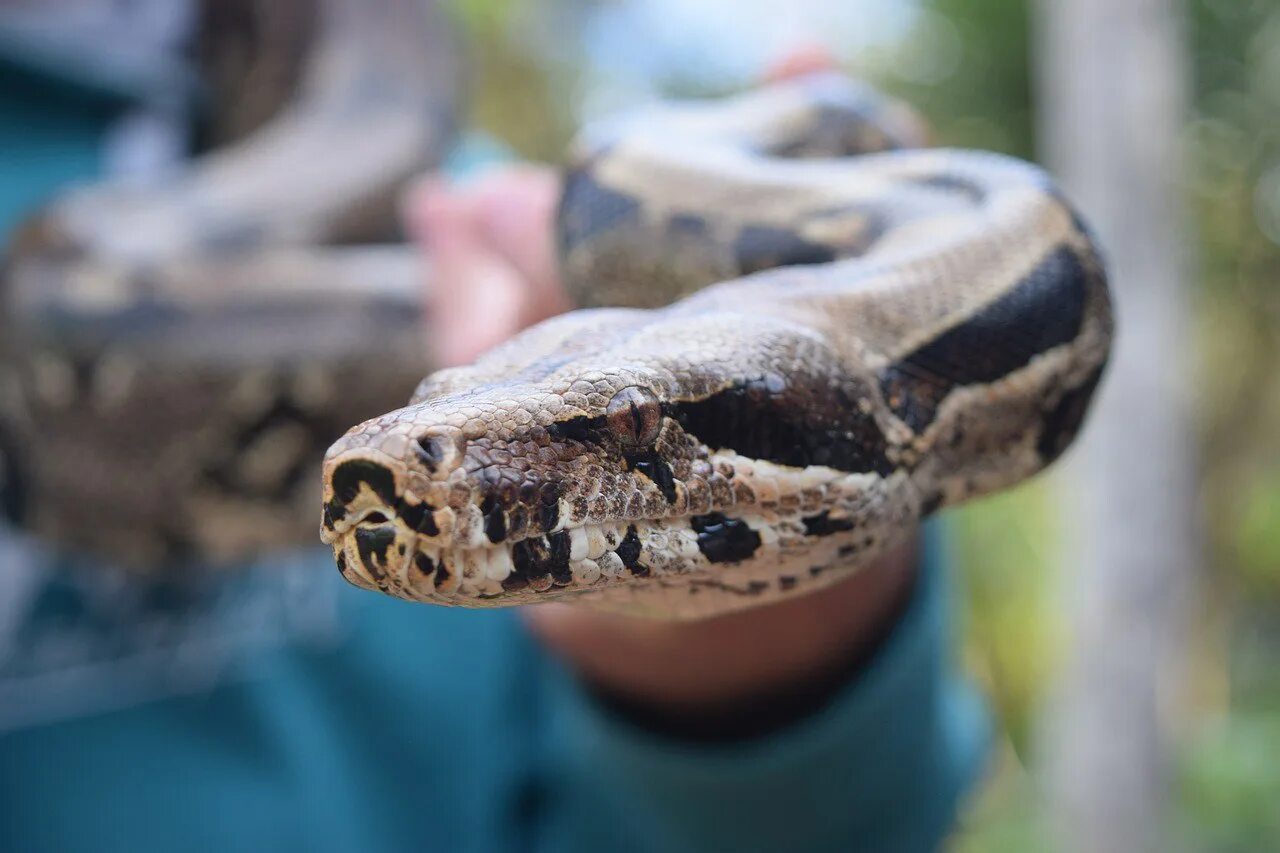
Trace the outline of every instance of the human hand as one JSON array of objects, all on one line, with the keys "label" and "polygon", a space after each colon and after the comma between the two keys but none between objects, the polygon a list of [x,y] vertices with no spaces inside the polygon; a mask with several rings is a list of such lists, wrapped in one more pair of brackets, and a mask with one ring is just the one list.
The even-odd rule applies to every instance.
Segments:
[{"label": "human hand", "polygon": [[550,167],[523,165],[496,168],[469,185],[455,186],[438,177],[427,178],[410,192],[406,205],[407,228],[431,260],[433,285],[427,296],[428,342],[435,365],[450,366],[468,363],[488,349],[526,327],[571,308],[559,280],[554,252],[554,216],[561,186],[557,173]]}]

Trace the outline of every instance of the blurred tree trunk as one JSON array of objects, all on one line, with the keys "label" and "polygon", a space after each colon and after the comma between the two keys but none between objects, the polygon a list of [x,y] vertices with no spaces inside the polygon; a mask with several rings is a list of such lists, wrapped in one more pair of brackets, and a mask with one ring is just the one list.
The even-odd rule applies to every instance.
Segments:
[{"label": "blurred tree trunk", "polygon": [[1180,195],[1179,140],[1186,116],[1188,70],[1180,5],[1173,0],[1038,0],[1036,21],[1040,154],[1096,230],[1108,261],[1117,302],[1118,337],[1097,410],[1068,475],[1069,536],[1063,596],[1071,636],[1065,665],[1048,713],[1045,741],[1050,805],[1064,851],[1138,851],[1159,849],[1170,781],[1170,709],[1183,667],[1186,597],[1200,557],[1195,505],[1195,453],[1186,397],[1189,383],[1188,238]]}]

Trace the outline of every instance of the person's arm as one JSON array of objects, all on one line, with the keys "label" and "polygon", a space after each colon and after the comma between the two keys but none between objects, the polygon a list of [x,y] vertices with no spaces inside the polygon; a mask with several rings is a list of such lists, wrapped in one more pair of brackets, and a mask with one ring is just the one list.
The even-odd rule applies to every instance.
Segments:
[{"label": "person's arm", "polygon": [[903,614],[914,585],[918,555],[914,544],[899,548],[863,571],[820,592],[704,621],[675,623],[624,617],[555,603],[526,610],[526,622],[547,648],[572,665],[601,703],[645,729],[692,741],[736,741],[765,736],[807,716],[823,706],[866,665]]},{"label": "person's arm", "polygon": [[[570,653],[571,668],[558,668],[549,680],[547,717],[551,730],[543,842],[553,850],[808,850],[924,851],[938,848],[953,823],[959,800],[981,768],[987,737],[985,713],[975,691],[955,679],[950,662],[943,569],[935,536],[928,536],[918,578],[901,610],[891,614],[887,632],[865,657],[856,656],[838,677],[798,682],[795,689],[807,705],[776,718],[778,692],[758,699],[743,691],[736,705],[691,703],[681,711],[716,709],[712,715],[668,717],[656,727],[632,706],[622,714],[581,677],[580,652]],[[860,585],[853,581],[829,601],[809,596],[789,605],[812,621],[858,622],[862,604],[842,615],[837,604]],[[711,649],[688,646],[686,656],[704,660],[721,653],[711,624],[698,628],[711,638]],[[762,631],[788,627],[764,610],[752,624]],[[723,659],[738,658],[738,669],[761,644],[751,639],[738,656],[726,648]],[[761,713],[768,730],[751,732],[742,728]],[[684,731],[668,729],[671,719],[683,720]],[[675,636],[658,640],[663,651]],[[817,684],[835,689],[815,694]]]}]

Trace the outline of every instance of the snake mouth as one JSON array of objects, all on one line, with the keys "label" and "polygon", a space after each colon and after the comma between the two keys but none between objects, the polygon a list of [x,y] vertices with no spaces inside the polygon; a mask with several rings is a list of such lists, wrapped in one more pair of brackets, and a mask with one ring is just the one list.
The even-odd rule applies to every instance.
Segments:
[{"label": "snake mouth", "polygon": [[[708,559],[699,543],[699,532],[688,518],[584,525],[516,541],[476,547],[442,547],[382,512],[372,511],[331,541],[340,570],[349,581],[359,586],[429,602],[470,606],[510,606],[632,582],[659,574],[685,573],[707,567]],[[762,536],[739,521],[737,555],[745,559],[761,549]]]},{"label": "snake mouth", "polygon": [[[496,541],[486,525],[481,496],[453,507],[407,492],[366,460],[357,460],[358,468],[335,467],[331,500],[325,509],[323,534],[345,579],[359,587],[426,603],[474,607],[513,606],[597,592],[629,598],[679,588],[686,592],[704,587],[723,593],[757,597],[804,587],[827,570],[818,563],[854,559],[879,547],[883,535],[873,533],[886,513],[913,514],[912,490],[899,480],[816,467],[793,471],[756,460],[747,467],[740,458],[725,454],[713,460],[716,465],[734,464],[739,475],[753,474],[752,500],[715,501],[704,489],[702,503],[663,517],[575,519],[569,511],[559,514],[560,528]],[[811,553],[822,558],[809,563]]]},{"label": "snake mouth", "polygon": [[[831,513],[731,517],[715,512],[697,516],[584,525],[508,543],[474,547],[442,547],[402,523],[375,510],[333,541],[337,562],[346,580],[360,587],[427,603],[472,607],[507,607],[626,587],[638,591],[676,581],[692,587],[707,586],[724,593],[755,597],[774,585],[785,593],[800,580],[776,570],[797,554],[795,544],[804,541],[801,551],[819,547],[844,560],[877,548],[875,538],[857,530],[849,517]],[[807,562],[796,570],[813,578],[830,567]],[[773,580],[765,582],[755,571],[762,566],[772,567]]]}]

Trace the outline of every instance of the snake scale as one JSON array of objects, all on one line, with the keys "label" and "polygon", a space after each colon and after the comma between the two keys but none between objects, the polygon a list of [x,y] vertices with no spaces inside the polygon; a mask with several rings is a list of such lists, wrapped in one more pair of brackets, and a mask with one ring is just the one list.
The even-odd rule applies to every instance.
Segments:
[{"label": "snake scale", "polygon": [[261,130],[155,185],[95,185],[66,194],[27,224],[9,251],[0,288],[0,511],[10,522],[59,546],[139,570],[180,575],[314,540],[318,504],[323,536],[349,582],[409,599],[450,605],[505,606],[567,597],[592,606],[671,618],[705,617],[819,589],[874,559],[940,508],[1017,483],[1056,459],[1077,433],[1108,356],[1112,325],[1105,274],[1085,226],[1036,167],[995,154],[927,149],[915,114],[837,75],[819,75],[726,99],[665,105],[584,132],[567,173],[557,227],[563,278],[582,309],[537,325],[468,366],[434,372],[398,410],[422,375],[420,262],[405,245],[367,245],[394,239],[396,188],[441,158],[457,104],[456,65],[433,5],[415,0],[290,0],[284,17],[315,17],[314,44],[296,73],[300,95]]},{"label": "snake scale", "polygon": [[411,600],[463,606],[507,606],[563,598],[602,608],[670,618],[699,618],[808,593],[850,574],[914,531],[919,520],[944,507],[1015,484],[1056,460],[1078,432],[1107,358],[1113,327],[1105,272],[1087,229],[1040,169],[991,153],[920,148],[921,134],[910,114],[837,76],[819,75],[717,102],[670,105],[588,130],[575,150],[559,212],[559,243],[565,280],[584,308],[529,329],[469,366],[438,371],[422,382],[408,406],[365,422],[332,445],[324,464],[323,536],[349,582]]}]

